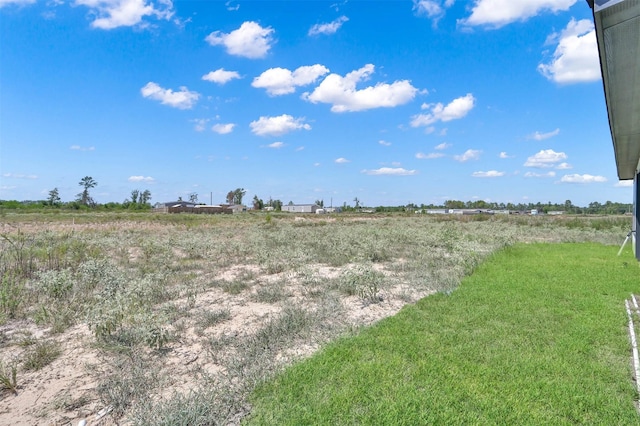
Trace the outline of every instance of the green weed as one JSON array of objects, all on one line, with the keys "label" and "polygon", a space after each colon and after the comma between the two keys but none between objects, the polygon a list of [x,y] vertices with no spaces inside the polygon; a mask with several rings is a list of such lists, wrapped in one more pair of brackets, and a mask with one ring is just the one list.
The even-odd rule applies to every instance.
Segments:
[{"label": "green weed", "polygon": [[18,394],[17,389],[18,389],[17,376],[17,367],[14,365],[6,365],[0,361],[0,388],[4,391],[8,391],[16,395]]}]

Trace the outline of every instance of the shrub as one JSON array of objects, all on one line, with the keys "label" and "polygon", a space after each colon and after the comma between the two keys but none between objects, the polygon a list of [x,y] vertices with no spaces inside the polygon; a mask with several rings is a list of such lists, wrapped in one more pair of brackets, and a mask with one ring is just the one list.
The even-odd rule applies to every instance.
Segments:
[{"label": "shrub", "polygon": [[382,300],[381,296],[379,292],[384,284],[385,276],[381,273],[374,270],[368,265],[364,265],[360,264],[343,272],[340,281],[339,287],[341,291],[348,295],[358,295],[364,301],[372,303],[376,303]]}]

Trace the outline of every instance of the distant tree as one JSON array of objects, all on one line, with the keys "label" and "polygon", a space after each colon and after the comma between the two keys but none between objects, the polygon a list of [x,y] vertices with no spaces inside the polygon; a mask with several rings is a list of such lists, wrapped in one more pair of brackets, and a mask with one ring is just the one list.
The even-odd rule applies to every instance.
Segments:
[{"label": "distant tree", "polygon": [[242,204],[242,200],[246,192],[243,188],[237,188],[237,189],[233,191],[234,196],[233,197],[233,203],[237,205],[241,205]]},{"label": "distant tree", "polygon": [[234,191],[230,191],[227,193],[226,200],[228,204],[233,204],[234,202],[234,195],[235,197]]},{"label": "distant tree", "polygon": [[131,203],[135,205],[136,204],[138,203],[138,198],[140,194],[140,191],[136,189],[131,191]]},{"label": "distant tree", "polygon": [[93,178],[89,176],[84,176],[79,183],[80,186],[83,187],[83,191],[77,195],[77,201],[86,206],[91,206],[95,205],[94,200],[90,197],[89,190],[97,186],[97,182]]},{"label": "distant tree", "polygon": [[262,199],[259,199],[257,195],[255,195],[253,199],[253,209],[256,210],[262,210],[264,206],[264,203]]},{"label": "distant tree", "polygon": [[566,212],[568,213],[572,211],[572,207],[573,207],[571,200],[566,200],[564,204],[565,213]]},{"label": "distant tree", "polygon": [[288,204],[290,206],[294,205],[293,201],[289,201]]},{"label": "distant tree", "polygon": [[192,203],[196,204],[198,201],[198,194],[194,192],[189,194],[189,201]]},{"label": "distant tree", "polygon": [[54,188],[53,190],[49,191],[49,196],[47,200],[49,205],[52,206],[57,205],[61,200],[59,196],[59,193],[58,188]]},{"label": "distant tree", "polygon": [[465,203],[463,201],[453,200],[448,200],[446,201],[445,202],[445,208],[450,209],[461,209],[465,207]]},{"label": "distant tree", "polygon": [[322,200],[317,200],[316,199],[315,204],[322,208],[324,207],[324,201]]},{"label": "distant tree", "polygon": [[146,190],[145,190],[141,193],[139,198],[139,202],[141,205],[145,205],[148,204],[152,197],[151,198],[151,193],[148,189]]},{"label": "distant tree", "polygon": [[272,206],[276,211],[280,211],[282,210],[282,206],[283,204],[281,200],[277,199],[276,200],[272,200]]}]

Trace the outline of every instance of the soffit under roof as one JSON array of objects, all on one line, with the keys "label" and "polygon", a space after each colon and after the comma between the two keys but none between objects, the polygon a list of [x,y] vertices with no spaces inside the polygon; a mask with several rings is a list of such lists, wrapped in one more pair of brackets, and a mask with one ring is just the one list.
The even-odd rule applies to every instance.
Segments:
[{"label": "soffit under roof", "polygon": [[588,2],[594,9],[594,18],[608,115],[615,155],[618,175],[621,180],[635,179],[640,159],[640,0],[597,0]]}]

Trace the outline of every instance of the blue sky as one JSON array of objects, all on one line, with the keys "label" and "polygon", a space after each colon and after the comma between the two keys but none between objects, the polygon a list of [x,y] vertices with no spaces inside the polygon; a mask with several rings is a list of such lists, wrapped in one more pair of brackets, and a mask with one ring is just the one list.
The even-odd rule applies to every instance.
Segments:
[{"label": "blue sky", "polygon": [[445,200],[562,203],[569,198],[576,205],[608,201],[632,202],[631,182],[618,182],[599,68],[591,11],[584,0],[258,1],[84,0],[0,0],[0,199],[46,199],[50,189],[58,188],[63,201],[72,201],[80,191],[79,180],[88,174],[99,184],[91,191],[96,202],[124,201],[134,189],[150,189],[153,202],[174,200],[196,192],[202,202],[222,203],[229,189],[245,188],[247,202],[255,196],[305,203],[320,199],[338,206],[357,197],[365,205],[443,204]]}]

